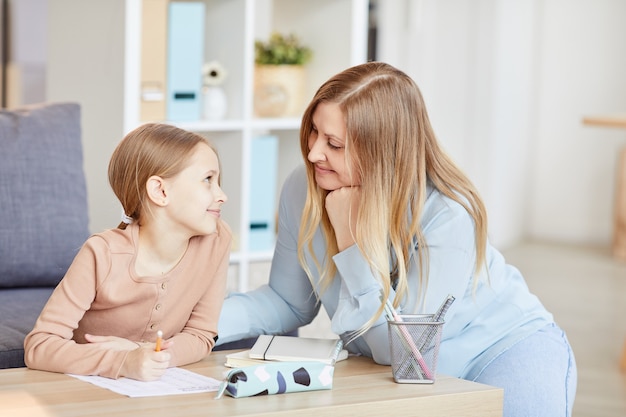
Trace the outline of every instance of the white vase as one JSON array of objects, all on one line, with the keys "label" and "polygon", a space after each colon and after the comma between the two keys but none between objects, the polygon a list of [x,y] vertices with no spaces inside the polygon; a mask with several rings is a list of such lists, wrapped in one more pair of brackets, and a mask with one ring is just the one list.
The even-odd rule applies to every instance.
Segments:
[{"label": "white vase", "polygon": [[223,88],[216,86],[208,86],[203,88],[203,119],[208,120],[221,120],[225,117],[227,110],[227,98]]}]

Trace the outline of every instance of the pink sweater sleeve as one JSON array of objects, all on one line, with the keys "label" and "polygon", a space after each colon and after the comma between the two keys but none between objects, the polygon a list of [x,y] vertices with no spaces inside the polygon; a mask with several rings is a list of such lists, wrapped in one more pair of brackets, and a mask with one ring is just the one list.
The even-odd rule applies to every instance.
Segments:
[{"label": "pink sweater sleeve", "polygon": [[95,296],[99,278],[106,276],[110,267],[110,258],[107,253],[94,247],[94,239],[90,238],[82,247],[64,277],[51,296],[41,313],[33,329],[25,338],[25,363],[30,368],[56,372],[89,375],[99,375],[116,379],[127,354],[127,351],[104,350],[88,344],[79,344],[72,340],[74,330],[78,327],[79,322],[89,308]]}]

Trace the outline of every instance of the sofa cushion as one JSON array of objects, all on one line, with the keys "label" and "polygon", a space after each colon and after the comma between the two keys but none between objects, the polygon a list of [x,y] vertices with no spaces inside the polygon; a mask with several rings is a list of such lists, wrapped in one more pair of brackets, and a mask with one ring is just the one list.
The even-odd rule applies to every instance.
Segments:
[{"label": "sofa cushion", "polygon": [[25,335],[31,331],[43,307],[53,291],[53,287],[41,288],[5,289],[0,291],[0,311],[2,315],[0,319],[0,369],[8,368],[21,367],[25,366],[24,361],[24,341]]},{"label": "sofa cushion", "polygon": [[34,105],[14,110],[0,110],[0,288],[40,286],[55,286],[63,276],[78,250],[88,236],[88,214],[82,150],[79,105],[74,103],[55,103]]}]

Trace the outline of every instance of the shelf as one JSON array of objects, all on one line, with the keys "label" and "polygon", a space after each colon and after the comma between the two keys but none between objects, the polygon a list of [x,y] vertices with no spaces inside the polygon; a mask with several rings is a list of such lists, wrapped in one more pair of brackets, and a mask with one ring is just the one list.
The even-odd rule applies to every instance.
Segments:
[{"label": "shelf", "polygon": [[165,122],[186,130],[197,132],[213,131],[217,132],[221,131],[224,132],[241,130],[246,126],[246,122],[240,119],[229,119],[231,120],[211,121],[205,121],[201,120],[197,121],[186,121],[182,122],[178,121],[165,121]]},{"label": "shelf", "polygon": [[[145,113],[144,86],[154,86],[152,75],[142,73],[142,69],[156,70],[159,79],[168,80],[162,75],[167,69],[167,11],[173,0],[124,0],[86,3],[82,0],[49,1],[49,56],[47,97],[51,101],[75,101],[81,104],[86,165],[86,173],[90,198],[90,227],[97,231],[119,222],[119,206],[103,174],[110,155],[122,136],[146,121],[160,121],[206,135],[218,151],[222,165],[222,188],[227,192],[228,200],[223,213],[237,243],[230,259],[237,269],[237,289],[246,289],[250,262],[271,261],[272,251],[249,251],[252,196],[261,187],[252,184],[253,149],[259,136],[275,136],[278,140],[277,158],[271,163],[261,160],[276,169],[275,179],[261,190],[277,201],[284,179],[303,161],[299,142],[300,117],[276,118],[259,118],[254,115],[254,42],[258,39],[267,39],[272,32],[293,33],[314,50],[313,58],[306,66],[305,103],[311,99],[321,84],[334,74],[367,60],[368,0],[200,0],[205,6],[203,62],[218,61],[228,72],[222,86],[229,100],[225,119],[217,121],[202,120],[182,121],[169,120],[164,109]],[[151,10],[158,13],[158,18],[143,15]],[[93,82],[95,78],[106,79],[106,83]],[[186,49],[187,44],[176,47]]]},{"label": "shelf", "polygon": [[626,115],[622,114],[616,114],[614,115],[592,116],[588,116],[583,118],[583,123],[587,125],[604,127],[621,128],[626,128]]},{"label": "shelf", "polygon": [[242,130],[246,128],[250,128],[254,130],[299,130],[300,124],[300,119],[296,118],[256,118],[247,122],[241,119],[233,119],[217,121],[187,121],[183,122],[175,121],[167,121],[165,122],[176,126],[186,130],[197,132],[225,132]]},{"label": "shelf", "polygon": [[267,251],[253,252],[249,252],[243,253],[238,251],[236,252],[232,252],[230,258],[230,264],[236,264],[241,263],[244,259],[248,262],[258,262],[271,261],[273,254],[273,250]]},{"label": "shelf", "polygon": [[283,130],[299,130],[301,122],[300,118],[257,118],[252,120],[250,124],[252,129]]}]

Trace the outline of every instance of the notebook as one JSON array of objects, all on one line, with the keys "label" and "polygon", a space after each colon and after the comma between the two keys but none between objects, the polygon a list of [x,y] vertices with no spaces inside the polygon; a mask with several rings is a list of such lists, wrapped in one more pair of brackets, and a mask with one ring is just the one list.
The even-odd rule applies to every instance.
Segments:
[{"label": "notebook", "polygon": [[225,366],[233,368],[250,366],[262,364],[268,362],[263,360],[250,358],[250,349],[245,350],[232,353],[226,355],[226,359]]},{"label": "notebook", "polygon": [[257,364],[267,361],[317,361],[328,364],[332,364],[336,361],[346,359],[348,355],[347,351],[342,349],[344,343],[339,339],[306,338],[302,337],[261,335],[251,349],[227,355],[227,361],[226,366],[245,366]]},{"label": "notebook", "polygon": [[[263,364],[269,362],[269,361],[261,359],[254,359],[250,357],[250,349],[246,350],[231,353],[226,355],[226,359],[225,366],[232,368],[243,367]],[[340,361],[348,358],[348,353],[346,349],[342,349],[339,354],[336,361]],[[322,361],[323,364],[327,362]]]}]

